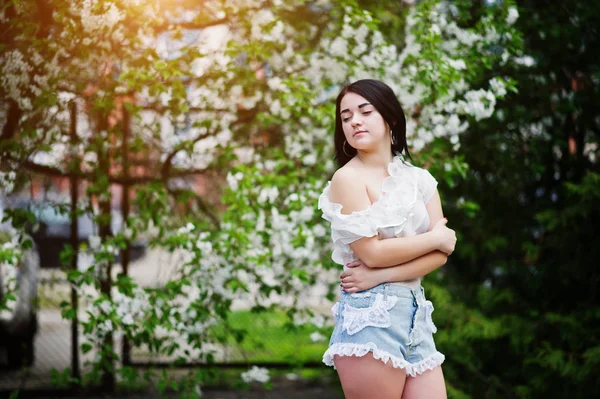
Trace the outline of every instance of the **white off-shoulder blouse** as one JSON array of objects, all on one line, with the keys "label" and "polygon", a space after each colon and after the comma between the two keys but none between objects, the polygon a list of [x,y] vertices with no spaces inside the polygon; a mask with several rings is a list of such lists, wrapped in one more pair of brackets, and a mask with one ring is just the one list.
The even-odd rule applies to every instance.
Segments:
[{"label": "white off-shoulder blouse", "polygon": [[[330,201],[330,180],[319,198],[318,207],[323,213],[322,217],[331,223],[331,235],[334,246],[332,258],[335,262],[342,265],[359,259],[352,250],[349,244],[361,238],[379,235],[380,239],[417,235],[427,231],[430,223],[429,216],[425,207],[433,195],[437,186],[437,181],[427,170],[414,166],[403,160],[400,155],[395,155],[388,166],[389,176],[383,180],[381,197],[364,210],[353,212],[347,215],[341,213],[342,205]],[[405,285],[415,288],[420,284],[420,279],[401,282]]]}]

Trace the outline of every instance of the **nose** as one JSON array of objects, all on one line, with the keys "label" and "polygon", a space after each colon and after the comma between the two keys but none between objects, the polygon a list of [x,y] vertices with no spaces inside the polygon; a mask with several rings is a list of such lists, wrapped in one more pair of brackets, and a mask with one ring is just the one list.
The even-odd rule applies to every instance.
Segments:
[{"label": "nose", "polygon": [[351,125],[353,127],[359,126],[362,125],[362,121],[360,117],[360,116],[355,114],[355,115],[352,116]]}]

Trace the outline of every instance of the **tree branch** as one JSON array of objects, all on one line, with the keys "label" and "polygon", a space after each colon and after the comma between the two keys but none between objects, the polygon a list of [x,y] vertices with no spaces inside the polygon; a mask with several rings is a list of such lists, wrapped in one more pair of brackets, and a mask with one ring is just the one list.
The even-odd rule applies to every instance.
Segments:
[{"label": "tree branch", "polygon": [[[71,178],[79,178],[91,181],[95,178],[95,174],[81,172],[69,171],[64,171],[56,167],[37,164],[29,160],[20,161],[14,160],[20,163],[21,167],[29,171],[47,176]],[[163,180],[155,176],[135,176],[109,175],[108,179],[110,183],[122,185],[125,184],[134,185],[163,182]],[[209,171],[208,169],[175,169],[170,173],[169,178],[177,178],[201,175],[206,175]]]},{"label": "tree branch", "polygon": [[[161,169],[161,177],[165,185],[170,176],[169,175],[172,165],[172,161],[176,154],[180,152],[184,148],[177,148],[170,153],[167,157]],[[208,132],[204,134],[201,134],[195,138],[191,143],[194,144],[203,139],[210,137],[215,132]]]},{"label": "tree branch", "polygon": [[[220,222],[217,216],[215,216],[213,212],[209,209],[205,201],[199,196],[195,194],[194,199],[197,205],[200,209],[202,213],[208,217],[213,225],[220,230]],[[183,189],[170,189],[166,188],[171,195],[176,196],[183,194],[187,191]]]},{"label": "tree branch", "polygon": [[9,100],[9,107],[6,113],[6,122],[2,129],[2,133],[0,136],[0,140],[7,140],[13,138],[16,132],[18,123],[22,115],[22,111],[14,100]]}]

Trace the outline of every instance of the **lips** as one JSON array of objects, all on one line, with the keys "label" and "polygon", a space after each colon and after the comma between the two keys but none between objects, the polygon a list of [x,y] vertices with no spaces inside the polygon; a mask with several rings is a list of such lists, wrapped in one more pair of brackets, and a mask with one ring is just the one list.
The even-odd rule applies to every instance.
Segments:
[{"label": "lips", "polygon": [[359,131],[356,131],[353,135],[353,137],[361,133],[366,133],[366,131],[362,131],[363,130]]}]

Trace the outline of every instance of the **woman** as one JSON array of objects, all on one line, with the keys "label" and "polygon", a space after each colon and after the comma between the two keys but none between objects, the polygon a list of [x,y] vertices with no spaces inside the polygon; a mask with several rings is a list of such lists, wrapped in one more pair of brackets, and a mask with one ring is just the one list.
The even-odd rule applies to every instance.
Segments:
[{"label": "woman", "polygon": [[319,199],[319,207],[331,225],[334,244],[333,260],[346,266],[341,276],[342,298],[333,308],[336,325],[323,361],[337,369],[346,398],[353,399],[445,398],[446,394],[441,365],[445,357],[436,350],[432,335],[436,329],[431,319],[432,303],[425,300],[420,278],[443,265],[454,249],[456,238],[454,231],[446,227],[447,220],[443,216],[436,181],[427,171],[404,162],[402,152],[410,158],[406,142],[404,113],[392,89],[380,81],[367,79],[355,82],[343,88],[336,101],[335,149],[339,167]]}]

